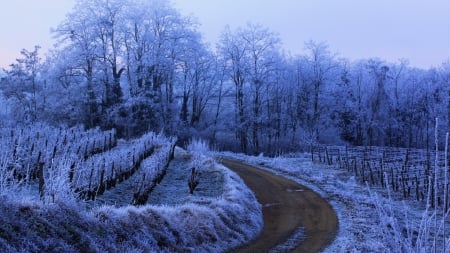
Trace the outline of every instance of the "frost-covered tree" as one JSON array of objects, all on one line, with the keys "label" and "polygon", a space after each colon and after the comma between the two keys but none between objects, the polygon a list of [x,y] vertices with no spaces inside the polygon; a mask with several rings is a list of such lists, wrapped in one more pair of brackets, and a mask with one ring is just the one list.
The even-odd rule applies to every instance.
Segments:
[{"label": "frost-covered tree", "polygon": [[263,130],[261,126],[265,117],[263,113],[268,111],[263,111],[263,105],[268,95],[268,87],[272,84],[277,62],[280,53],[280,41],[277,35],[260,25],[250,24],[246,26],[232,31],[227,27],[223,33],[219,46],[219,50],[229,69],[230,77],[235,86],[235,112],[236,136],[239,141],[242,150],[250,149],[254,152],[260,151],[260,141]]},{"label": "frost-covered tree", "polygon": [[[157,130],[163,129],[170,134],[175,128],[177,117],[172,116],[177,112],[175,97],[178,90],[176,76],[179,70],[179,65],[188,51],[197,50],[200,39],[193,22],[188,18],[183,17],[166,1],[157,0],[151,1],[138,1],[98,0],[92,1],[78,0],[74,8],[67,17],[55,30],[55,34],[58,39],[58,55],[70,59],[69,63],[57,62],[64,65],[58,68],[61,74],[65,73],[64,81],[68,82],[81,76],[83,77],[82,84],[85,88],[86,125],[90,127],[101,125],[106,128],[119,127],[119,134],[133,135],[142,133],[150,129]],[[134,127],[126,127],[131,123]]]},{"label": "frost-covered tree", "polygon": [[130,98],[142,96],[148,99],[150,108],[154,113],[153,117],[160,124],[154,128],[164,129],[168,133],[173,133],[177,120],[176,113],[177,113],[175,97],[180,90],[177,76],[191,51],[197,51],[200,38],[191,19],[183,17],[166,1],[155,0],[153,1],[138,1],[130,4],[127,13],[125,39],[125,57],[127,64],[127,70]]},{"label": "frost-covered tree", "polygon": [[250,70],[248,63],[248,49],[244,40],[238,31],[234,32],[227,26],[222,34],[220,42],[218,46],[219,52],[220,52],[229,71],[230,78],[235,87],[235,129],[236,139],[239,141],[240,151],[247,152],[248,146],[248,139],[247,132],[249,127],[245,104],[244,86],[247,81],[248,74]]},{"label": "frost-covered tree", "polygon": [[[275,94],[263,93],[265,91],[270,91],[269,86],[274,83],[270,83],[275,75],[276,65],[279,52],[280,40],[277,35],[271,32],[266,28],[259,25],[248,24],[244,29],[238,31],[238,36],[242,36],[245,45],[241,46],[247,49],[247,58],[249,62],[249,66],[248,79],[250,83],[250,88],[249,86],[251,101],[251,118],[251,133],[252,147],[254,151],[258,152],[260,148],[259,139],[262,138],[260,125],[263,123],[263,103],[264,95],[268,97]],[[271,109],[267,112],[271,115]]]},{"label": "frost-covered tree", "polygon": [[360,86],[360,82],[355,82],[352,80],[357,73],[352,73],[351,64],[346,61],[342,62],[339,77],[336,83],[336,87],[332,90],[333,108],[331,111],[331,117],[337,130],[337,134],[345,141],[354,142],[354,143],[358,141],[358,135],[360,135],[361,131],[358,127],[357,117],[359,117],[358,113],[361,108],[358,104],[360,101],[360,95],[361,91]]},{"label": "frost-covered tree", "polygon": [[205,110],[208,102],[211,98],[214,91],[214,85],[216,82],[216,78],[215,71],[219,71],[216,68],[216,62],[213,55],[200,45],[196,48],[193,48],[187,52],[179,66],[181,70],[179,74],[179,80],[182,85],[182,98],[180,116],[180,120],[187,126],[194,127],[198,126]]},{"label": "frost-covered tree", "polygon": [[81,123],[88,127],[116,128],[120,138],[138,136],[150,130],[163,131],[167,134],[178,135],[182,141],[194,136],[210,139],[215,145],[248,153],[266,152],[272,154],[314,145],[318,143],[420,147],[429,147],[434,117],[440,117],[441,130],[450,126],[449,64],[428,71],[412,68],[404,59],[392,64],[379,59],[354,61],[337,59],[326,43],[306,42],[304,53],[296,56],[283,55],[278,35],[259,25],[248,24],[236,29],[225,28],[215,51],[205,45],[192,18],[183,16],[166,0],[77,0],[75,6],[54,30],[57,43],[43,62],[38,55],[38,47],[33,51],[23,50],[21,57],[0,81],[0,88],[11,117],[21,122],[47,121],[53,124],[75,125]]},{"label": "frost-covered tree", "polygon": [[[100,86],[97,75],[98,72],[99,46],[96,42],[97,34],[96,27],[96,20],[89,19],[83,6],[82,1],[78,1],[72,12],[68,14],[66,19],[54,30],[55,35],[58,40],[58,53],[56,57],[60,57],[56,62],[59,66],[58,67],[63,85],[74,82],[73,79],[81,82],[85,89],[80,95],[85,97],[84,105],[86,108],[86,119],[84,123],[89,127],[93,127],[99,124],[101,111],[100,107],[103,90]],[[84,79],[78,80],[80,76]],[[64,58],[64,61],[59,59]]]},{"label": "frost-covered tree", "polygon": [[97,79],[104,85],[104,93],[101,94],[103,106],[107,108],[119,102],[122,96],[122,91],[120,83],[120,79],[122,74],[125,69],[121,65],[121,50],[124,39],[123,31],[121,24],[124,18],[122,14],[126,1],[108,0],[98,0],[92,1],[82,0],[78,0],[75,6],[65,19],[56,30],[57,35],[65,40],[67,47],[78,46],[80,56],[85,56],[85,65],[88,78],[89,80],[96,70],[98,73]]},{"label": "frost-covered tree", "polygon": [[327,108],[328,95],[326,91],[329,90],[327,86],[334,85],[334,81],[338,64],[335,59],[335,55],[330,51],[328,45],[324,43],[319,43],[312,41],[305,43],[306,54],[303,59],[302,74],[305,75],[303,79],[306,85],[303,92],[306,97],[302,98],[306,103],[308,109],[304,111],[306,120],[304,128],[309,136],[309,139],[313,142],[319,141],[321,127],[325,126],[325,116]]},{"label": "frost-covered tree", "polygon": [[385,64],[381,61],[374,59],[370,59],[367,63],[368,72],[372,75],[372,82],[374,83],[372,96],[369,98],[368,105],[370,109],[370,116],[369,118],[370,124],[367,130],[368,141],[368,145],[385,145],[385,140],[386,132],[388,128],[385,123],[389,116],[392,109],[392,100],[388,95],[386,91],[386,85],[390,77],[388,74],[390,68]]},{"label": "frost-covered tree", "polygon": [[39,115],[39,110],[43,102],[40,96],[42,89],[42,73],[40,73],[41,64],[41,60],[39,53],[40,46],[36,46],[32,52],[25,49],[21,50],[21,57],[16,60],[16,63],[11,64],[11,70],[9,71],[4,79],[2,87],[4,97],[11,103],[13,109],[13,113],[16,119],[22,122],[37,122]]},{"label": "frost-covered tree", "polygon": [[389,144],[393,146],[417,147],[424,148],[430,143],[429,137],[431,134],[433,126],[433,121],[437,115],[434,115],[432,103],[434,103],[430,93],[432,86],[424,72],[417,69],[409,69],[406,77],[399,87],[399,95],[395,110],[395,114],[391,116],[389,120],[395,122],[395,126],[393,136],[393,141]]}]

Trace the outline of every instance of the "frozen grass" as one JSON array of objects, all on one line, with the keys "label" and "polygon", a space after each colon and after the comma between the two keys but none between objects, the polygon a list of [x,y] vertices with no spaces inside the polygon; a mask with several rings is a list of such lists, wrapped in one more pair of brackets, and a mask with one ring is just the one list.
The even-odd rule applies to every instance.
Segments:
[{"label": "frozen grass", "polygon": [[[133,242],[127,244],[126,248],[128,249],[176,252],[222,252],[239,246],[256,237],[263,226],[261,207],[252,193],[237,175],[220,165],[216,165],[217,170],[222,172],[224,181],[223,192],[220,196],[212,197],[194,195],[181,197],[187,203],[175,205],[146,205],[142,207],[133,207],[113,208],[109,206],[102,207],[95,211],[95,215],[103,220],[126,220],[126,224],[131,223],[129,219],[154,219],[148,224],[152,227],[159,228],[154,231],[147,231],[148,228],[140,226],[139,228],[153,243],[147,247],[143,245],[137,245]],[[172,198],[179,198],[175,194]],[[133,224],[140,224],[140,222],[133,222]],[[155,237],[154,233],[158,233]]]},{"label": "frozen grass", "polygon": [[[191,142],[188,153],[178,149],[176,161],[165,182],[159,187],[155,198],[145,204],[146,198],[166,173],[166,169],[175,139],[149,133],[135,140],[126,141],[113,139],[114,131],[102,132],[97,129],[84,133],[82,129],[74,129],[70,132],[50,127],[33,126],[31,130],[4,130],[0,135],[0,157],[0,248],[2,252],[214,252],[224,252],[248,242],[259,234],[263,226],[262,209],[253,194],[238,176],[210,158],[208,145],[200,140]],[[188,194],[187,180],[191,167],[195,167],[199,183],[193,194]],[[70,145],[77,136],[82,140],[75,148]],[[38,190],[40,183],[42,188],[41,197]],[[8,145],[9,141],[17,145]]]},{"label": "frozen grass", "polygon": [[[191,156],[177,155],[173,161],[170,164],[166,175],[159,185],[154,189],[147,204],[158,205],[174,205],[188,203],[194,200],[216,198],[220,197],[224,191],[223,187],[224,185],[224,174],[223,169],[212,166],[199,172],[199,186],[195,189],[194,194],[189,194],[188,179],[191,175]],[[177,153],[184,152],[177,149]],[[174,196],[178,196],[175,199]]]}]

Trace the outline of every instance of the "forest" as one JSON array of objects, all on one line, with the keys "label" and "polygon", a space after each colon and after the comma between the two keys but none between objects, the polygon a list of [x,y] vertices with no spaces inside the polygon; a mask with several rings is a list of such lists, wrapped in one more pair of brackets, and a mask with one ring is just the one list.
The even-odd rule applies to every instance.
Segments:
[{"label": "forest", "polygon": [[450,116],[450,63],[444,63],[438,68],[421,69],[410,66],[406,58],[392,63],[376,58],[351,61],[331,51],[326,42],[308,41],[304,43],[304,54],[294,56],[283,50],[282,42],[276,32],[257,24],[249,23],[237,28],[224,27],[217,45],[209,45],[203,40],[194,17],[181,15],[168,1],[137,1],[125,0],[95,1],[79,0],[64,20],[52,30],[56,45],[43,56],[39,46],[22,50],[19,58],[0,74],[1,127],[42,122],[55,126],[68,126],[84,125],[88,129],[98,127],[105,131],[116,128],[118,138],[134,138],[151,131],[177,137],[182,144],[193,137],[206,139],[217,149],[237,151],[249,154],[278,154],[301,149],[317,144],[427,148],[433,145],[434,121],[439,117],[440,131],[448,131]]}]

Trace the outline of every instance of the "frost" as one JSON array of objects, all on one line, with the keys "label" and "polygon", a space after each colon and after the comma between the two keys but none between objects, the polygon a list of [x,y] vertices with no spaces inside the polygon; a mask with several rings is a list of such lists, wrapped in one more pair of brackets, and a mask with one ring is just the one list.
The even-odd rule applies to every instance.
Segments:
[{"label": "frost", "polygon": [[[134,140],[120,141],[97,152],[98,146],[92,140],[102,139],[104,132],[98,131],[101,138],[95,135],[87,139],[87,143],[82,149],[91,151],[76,152],[59,153],[52,150],[69,149],[64,144],[64,133],[49,126],[44,134],[38,127],[17,134],[16,130],[2,132],[16,140],[16,152],[26,151],[26,145],[22,145],[23,140],[30,142],[39,134],[39,139],[43,136],[55,144],[35,148],[54,157],[43,171],[44,191],[41,199],[37,190],[39,179],[33,179],[31,175],[25,174],[24,181],[16,181],[18,175],[8,170],[11,159],[5,151],[0,164],[0,210],[3,210],[0,219],[0,248],[11,251],[37,251],[54,250],[66,252],[92,251],[97,252],[143,252],[224,252],[248,242],[257,236],[263,227],[262,210],[254,195],[237,175],[214,161],[211,157],[205,156],[209,152],[204,144],[198,143],[188,152],[176,147],[174,164],[175,170],[166,169],[175,140],[151,133]],[[172,189],[183,189],[187,192],[187,180],[174,180],[170,177],[183,175],[184,171],[194,164],[199,168],[201,184],[194,194],[177,194],[166,189],[158,178],[170,173],[168,179]],[[105,192],[88,201],[83,198],[76,198],[76,189],[93,189],[109,179],[115,178],[116,173],[137,166],[132,176],[114,185],[111,189],[105,187]],[[137,205],[130,205],[135,194],[146,187],[169,192],[164,196],[160,196],[158,202],[153,199]],[[30,161],[29,150],[17,160],[20,169]],[[82,135],[83,129],[76,129],[73,134]],[[104,182],[101,175],[109,175]],[[80,159],[74,166],[72,161]],[[73,179],[69,176],[72,169]],[[55,134],[61,137],[55,140]],[[172,197],[175,201],[166,201]],[[46,160],[47,155],[40,158]]]}]

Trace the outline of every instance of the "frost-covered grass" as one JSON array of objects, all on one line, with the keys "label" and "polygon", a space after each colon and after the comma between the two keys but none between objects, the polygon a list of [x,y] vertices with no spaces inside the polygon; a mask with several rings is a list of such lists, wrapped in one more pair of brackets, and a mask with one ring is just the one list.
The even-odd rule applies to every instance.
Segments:
[{"label": "frost-covered grass", "polygon": [[[177,155],[174,160],[170,163],[167,173],[161,183],[157,185],[150,196],[148,203],[154,205],[174,205],[188,203],[197,200],[197,199],[216,198],[220,197],[224,191],[224,169],[212,163],[215,166],[209,166],[201,170],[198,175],[199,184],[192,195],[189,193],[188,180],[191,176],[192,156],[184,150],[178,149],[176,150]],[[172,196],[178,196],[175,198]]]}]

